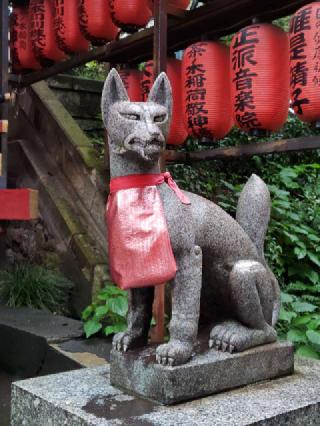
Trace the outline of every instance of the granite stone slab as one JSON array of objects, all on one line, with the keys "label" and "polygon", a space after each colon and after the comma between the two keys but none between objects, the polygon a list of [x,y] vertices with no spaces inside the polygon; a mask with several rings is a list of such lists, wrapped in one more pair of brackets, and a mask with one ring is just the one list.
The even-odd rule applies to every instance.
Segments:
[{"label": "granite stone slab", "polygon": [[205,396],[246,385],[292,374],[294,367],[294,351],[291,343],[285,342],[266,345],[251,349],[242,353],[232,354],[211,349],[199,353],[188,363],[180,366],[172,367],[159,365],[156,361],[156,346],[151,346],[142,350],[130,351],[124,354],[113,350],[111,354],[111,384],[140,397],[150,399],[162,404],[169,405]]},{"label": "granite stone slab", "polygon": [[81,366],[61,354],[52,347],[50,343],[64,342],[70,339],[77,339],[83,335],[83,325],[81,321],[77,321],[69,318],[42,311],[29,308],[11,308],[4,306],[0,306],[0,340],[2,349],[0,352],[0,367],[5,371],[16,373],[21,377],[31,377],[41,374],[47,374],[61,372],[78,368]]},{"label": "granite stone slab", "polygon": [[49,343],[58,342],[69,339],[83,336],[83,326],[81,321],[76,320],[58,315],[53,315],[52,313],[29,308],[10,308],[6,306],[0,306],[0,330],[5,327],[24,332],[46,339]]},{"label": "granite stone slab", "polygon": [[[85,369],[13,383],[12,396],[12,426],[102,426],[106,425],[117,426],[195,426],[245,426],[249,425],[262,426],[318,426],[320,422],[320,362],[297,358],[295,365],[295,373],[289,376],[248,386],[197,400],[169,407],[163,406],[128,395],[110,385],[109,366]],[[231,375],[226,369],[225,374]]]}]

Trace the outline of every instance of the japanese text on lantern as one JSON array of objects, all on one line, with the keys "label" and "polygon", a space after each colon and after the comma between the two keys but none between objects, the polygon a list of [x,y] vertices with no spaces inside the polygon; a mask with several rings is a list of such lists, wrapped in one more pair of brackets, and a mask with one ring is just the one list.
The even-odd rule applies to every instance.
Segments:
[{"label": "japanese text on lantern", "polygon": [[255,111],[256,107],[254,101],[253,88],[254,82],[254,78],[258,76],[255,70],[257,63],[255,56],[256,51],[256,47],[259,42],[256,31],[254,31],[256,27],[252,26],[244,29],[238,33],[234,41],[232,53],[232,65],[235,77],[234,76],[233,82],[235,85],[235,91],[234,108],[236,120],[240,127],[249,129],[254,128],[261,127],[261,123],[259,121]]},{"label": "japanese text on lantern", "polygon": [[55,19],[55,29],[58,35],[57,41],[58,45],[61,50],[68,50],[66,45],[64,41],[65,33],[64,15],[65,1],[63,0],[56,0],[55,3],[56,10]]},{"label": "japanese text on lantern", "polygon": [[290,69],[290,85],[292,93],[292,106],[297,114],[302,115],[303,113],[303,105],[311,103],[308,98],[303,98],[303,87],[307,86],[308,82],[308,68],[306,58],[305,49],[307,45],[306,40],[306,33],[304,32],[311,30],[311,19],[312,7],[302,9],[295,14],[291,21],[290,28],[290,59],[292,65]]},{"label": "japanese text on lantern", "polygon": [[[18,26],[18,33],[17,31],[14,38],[19,41],[19,48],[22,49],[26,49],[27,47],[27,26],[25,21],[23,20],[22,19]],[[18,23],[16,20],[16,24]]]},{"label": "japanese text on lantern", "polygon": [[314,53],[313,58],[315,62],[314,61],[314,66],[313,70],[314,72],[313,81],[313,85],[316,86],[320,86],[320,9],[319,7],[316,11],[316,31],[314,35]]},{"label": "japanese text on lantern", "polygon": [[191,61],[190,65],[186,69],[185,91],[186,95],[186,111],[188,126],[188,128],[192,130],[193,135],[197,137],[205,137],[213,139],[213,135],[207,127],[208,123],[208,109],[206,109],[206,96],[207,92],[205,84],[206,80],[206,70],[201,60],[202,55],[206,52],[207,43],[206,42],[194,44],[190,46],[187,53],[188,57]]},{"label": "japanese text on lantern", "polygon": [[93,42],[94,40],[94,38],[92,38],[88,30],[88,27],[89,19],[86,7],[86,2],[85,0],[81,0],[80,3],[79,10],[79,14],[81,31],[87,38],[92,40]]},{"label": "japanese text on lantern", "polygon": [[27,29],[25,22],[19,22],[18,15],[17,13],[13,12],[11,16],[11,31],[10,35],[11,51],[11,59],[14,66],[19,66],[20,64],[18,50],[18,46],[21,49],[26,49]]},{"label": "japanese text on lantern", "polygon": [[40,1],[42,2],[38,2],[32,6],[32,12],[31,29],[32,39],[35,40],[35,51],[37,56],[42,54],[44,48],[46,44],[44,27],[45,13],[45,8],[44,1]]},{"label": "japanese text on lantern", "polygon": [[145,64],[145,66],[143,72],[143,78],[141,83],[142,97],[143,101],[147,101],[153,80],[153,63],[150,61]]}]

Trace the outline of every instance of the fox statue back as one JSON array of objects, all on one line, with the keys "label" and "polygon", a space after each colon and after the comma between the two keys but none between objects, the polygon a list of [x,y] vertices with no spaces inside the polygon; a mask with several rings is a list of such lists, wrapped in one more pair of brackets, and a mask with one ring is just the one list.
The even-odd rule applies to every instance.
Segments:
[{"label": "fox statue back", "polygon": [[[280,294],[278,282],[266,263],[264,256],[264,240],[270,217],[270,196],[267,186],[258,176],[252,175],[242,191],[239,201],[235,220],[217,205],[195,194],[180,191],[170,177],[164,178],[159,163],[169,129],[172,107],[171,85],[165,73],[161,73],[155,82],[146,103],[131,103],[120,77],[116,71],[112,69],[105,83],[102,99],[102,113],[109,140],[111,183],[119,180],[140,182],[155,185],[159,196],[176,265],[176,274],[170,282],[172,297],[172,311],[169,329],[170,341],[157,347],[157,362],[163,365],[178,365],[186,363],[192,356],[198,333],[199,323],[209,326],[208,345],[222,351],[240,352],[252,347],[275,341],[277,337],[274,327],[278,319],[280,304]],[[115,350],[124,352],[147,344],[152,314],[154,287],[151,282],[129,289],[128,330],[114,336],[113,345]],[[130,211],[127,211],[127,224],[130,224]]]}]

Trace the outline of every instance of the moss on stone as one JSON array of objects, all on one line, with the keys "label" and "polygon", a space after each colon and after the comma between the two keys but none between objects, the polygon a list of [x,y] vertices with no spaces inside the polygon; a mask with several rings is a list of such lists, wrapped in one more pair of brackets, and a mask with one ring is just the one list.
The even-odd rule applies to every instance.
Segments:
[{"label": "moss on stone", "polygon": [[44,104],[59,126],[71,143],[79,153],[87,169],[95,168],[99,172],[103,170],[103,163],[102,161],[93,147],[89,139],[59,100],[56,97],[45,82],[39,82],[32,86],[34,91]]}]

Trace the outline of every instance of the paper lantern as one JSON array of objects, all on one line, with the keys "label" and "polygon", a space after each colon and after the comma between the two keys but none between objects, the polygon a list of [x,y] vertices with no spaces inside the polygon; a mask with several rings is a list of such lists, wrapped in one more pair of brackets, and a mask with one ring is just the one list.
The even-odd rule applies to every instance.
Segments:
[{"label": "paper lantern", "polygon": [[[168,1],[169,5],[173,6],[179,9],[187,9],[190,3],[190,0],[170,0]],[[153,11],[154,4],[153,0],[149,0],[149,8]]]},{"label": "paper lantern", "polygon": [[312,123],[320,120],[320,2],[314,2],[298,10],[292,18],[290,26],[290,84],[292,107],[299,118],[303,121]]},{"label": "paper lantern", "polygon": [[36,70],[42,67],[36,58],[32,48],[32,44],[30,36],[30,20],[27,6],[22,6],[20,7],[14,7],[10,16],[10,39],[11,59],[14,72],[19,72],[25,69]]},{"label": "paper lantern", "polygon": [[[182,99],[181,79],[182,69],[182,64],[180,60],[173,58],[167,58],[167,74],[171,84],[173,99],[172,118],[169,133],[167,140],[167,144],[172,145],[180,145],[184,143],[187,137],[187,133],[184,127],[183,122]],[[154,81],[154,74],[153,61],[148,61],[145,65],[143,73],[142,88],[143,101],[147,101],[150,91]]]},{"label": "paper lantern", "polygon": [[129,69],[124,69],[119,71],[119,74],[121,78],[128,93],[129,98],[131,102],[142,102],[141,84],[142,78],[142,72],[136,69],[132,69],[128,68]]},{"label": "paper lantern", "polygon": [[54,62],[62,60],[65,58],[65,54],[58,46],[55,33],[54,20],[54,13],[55,13],[53,0],[30,0],[30,4],[29,7],[31,23],[31,39],[33,44],[33,48],[37,58],[43,62]]},{"label": "paper lantern", "polygon": [[184,123],[189,135],[197,138],[215,140],[223,138],[230,130],[232,126],[231,101],[230,96],[229,55],[229,48],[220,42],[210,41],[196,43],[188,47],[185,51],[183,57],[183,77],[182,81],[183,99]]},{"label": "paper lantern", "polygon": [[145,27],[148,23],[152,16],[152,12],[150,8],[149,0],[109,0],[111,15],[113,22],[119,27],[128,32],[133,32],[140,28]]},{"label": "paper lantern", "polygon": [[253,135],[264,135],[269,132],[277,131],[286,123],[289,107],[289,44],[287,34],[279,27],[269,24],[259,24],[246,27],[234,36],[231,47],[231,92],[234,118],[237,126]]},{"label": "paper lantern", "polygon": [[55,0],[55,28],[58,45],[60,49],[67,53],[76,53],[86,51],[89,49],[89,44],[80,31],[79,14],[79,0]]},{"label": "paper lantern", "polygon": [[80,26],[82,32],[86,38],[96,45],[103,44],[116,38],[119,30],[112,21],[110,11],[109,0],[80,0]]}]

